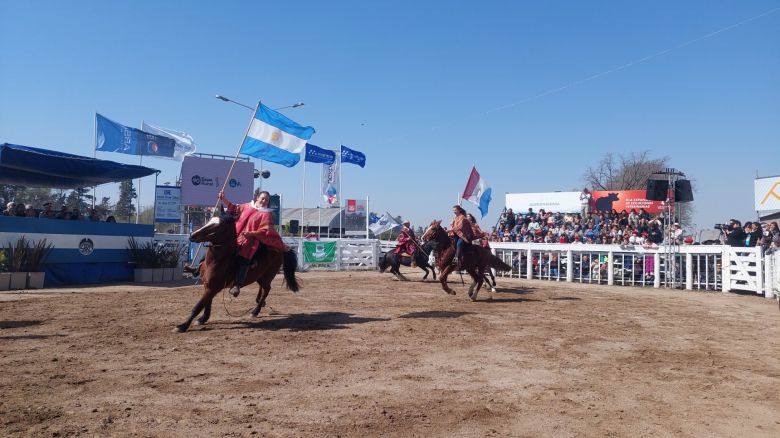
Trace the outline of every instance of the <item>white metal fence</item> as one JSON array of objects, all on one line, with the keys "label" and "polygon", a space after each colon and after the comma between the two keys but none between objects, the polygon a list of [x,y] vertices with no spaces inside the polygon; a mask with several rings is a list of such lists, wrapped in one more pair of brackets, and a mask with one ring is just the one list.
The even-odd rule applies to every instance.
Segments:
[{"label": "white metal fence", "polygon": [[[492,241],[493,252],[506,263],[513,267],[511,271],[497,274],[507,277],[626,286],[663,287],[680,287],[688,290],[727,291],[746,291],[769,297],[780,296],[780,252],[762,257],[760,248],[733,248],[726,246],[683,246],[669,261],[664,248],[650,249],[636,246],[565,244],[502,243]],[[394,249],[397,242],[372,239],[323,239],[320,241],[336,241],[336,261],[329,264],[306,264],[303,257],[303,238],[284,238],[285,242],[299,252],[299,270],[372,270],[377,268],[380,253]],[[154,240],[172,244],[187,244],[188,235],[157,234]],[[675,263],[675,270],[666,270],[666,263]],[[675,272],[675,278],[666,278],[666,272]],[[205,253],[204,247],[198,255],[199,260]]]},{"label": "white metal fence", "polygon": [[[511,277],[613,285],[665,287],[682,287],[688,290],[701,290],[724,291],[740,290],[773,296],[774,292],[764,288],[760,248],[733,248],[726,246],[682,246],[672,257],[668,257],[664,248],[650,249],[635,246],[559,244],[505,243],[493,242],[492,246],[495,254],[512,267],[512,271],[498,274]],[[675,278],[666,278],[666,272],[675,272]],[[666,269],[668,263],[675,263],[674,270]]]}]

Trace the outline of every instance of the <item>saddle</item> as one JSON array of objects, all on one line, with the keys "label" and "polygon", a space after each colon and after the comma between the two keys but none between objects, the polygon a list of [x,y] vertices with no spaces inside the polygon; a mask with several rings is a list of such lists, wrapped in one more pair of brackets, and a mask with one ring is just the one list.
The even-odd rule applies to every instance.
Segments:
[{"label": "saddle", "polygon": [[399,254],[399,256],[404,257],[411,257],[413,256],[404,251]]}]

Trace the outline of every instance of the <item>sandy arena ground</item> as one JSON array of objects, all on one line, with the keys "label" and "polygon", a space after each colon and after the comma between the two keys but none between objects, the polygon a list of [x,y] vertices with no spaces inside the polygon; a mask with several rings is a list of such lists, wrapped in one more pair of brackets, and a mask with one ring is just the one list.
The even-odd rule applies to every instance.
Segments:
[{"label": "sandy arena ground", "polygon": [[[780,313],[775,302],[754,296],[583,285],[517,280],[500,280],[498,294],[481,293],[479,302],[470,302],[458,280],[454,298],[407,269],[412,282],[399,282],[386,273],[299,273],[305,288],[296,295],[283,289],[278,278],[260,318],[228,316],[218,295],[211,321],[184,334],[172,334],[171,328],[185,319],[200,293],[200,286],[145,287],[129,285],[0,294],[0,436],[473,436],[631,437],[650,436],[780,437]],[[256,290],[253,286],[227,305],[232,314],[250,309]]]}]

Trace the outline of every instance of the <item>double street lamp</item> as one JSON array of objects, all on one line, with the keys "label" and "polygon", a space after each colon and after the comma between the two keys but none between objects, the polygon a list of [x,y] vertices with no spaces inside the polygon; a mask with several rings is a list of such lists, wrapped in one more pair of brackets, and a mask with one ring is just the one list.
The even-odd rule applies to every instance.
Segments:
[{"label": "double street lamp", "polygon": [[[256,109],[249,106],[235,101],[224,96],[220,95],[216,95],[215,98],[225,102],[230,102],[248,109],[253,111]],[[296,108],[306,105],[302,102],[298,102],[291,105],[273,109],[276,111],[284,109],[292,108]]]}]

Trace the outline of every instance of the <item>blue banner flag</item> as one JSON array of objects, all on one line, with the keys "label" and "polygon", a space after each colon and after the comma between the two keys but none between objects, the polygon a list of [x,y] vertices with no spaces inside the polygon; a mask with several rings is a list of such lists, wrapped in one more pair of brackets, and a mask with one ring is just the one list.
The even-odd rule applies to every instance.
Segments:
[{"label": "blue banner flag", "polygon": [[314,128],[300,125],[287,117],[262,104],[257,107],[255,114],[250,123],[249,128],[240,152],[257,158],[291,167],[295,166],[300,160],[301,153],[304,149],[306,142],[315,132]]},{"label": "blue banner flag", "polygon": [[96,135],[96,142],[95,149],[99,151],[116,152],[134,155],[154,156],[168,158],[174,157],[175,149],[175,141],[170,138],[145,132],[138,129],[125,126],[115,122],[96,113],[95,117]]},{"label": "blue banner flag", "polygon": [[363,168],[366,162],[366,158],[364,154],[358,151],[353,150],[341,144],[341,163],[350,163],[355,164]]},{"label": "blue banner flag", "polygon": [[312,144],[306,143],[306,149],[305,156],[304,160],[310,162],[327,164],[329,165],[334,163],[336,156],[336,152],[332,150],[324,149]]}]

